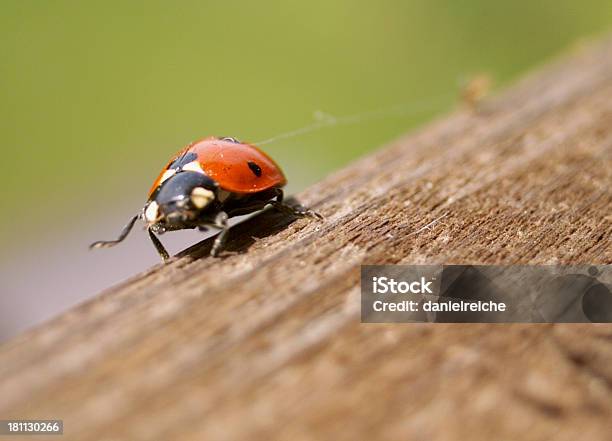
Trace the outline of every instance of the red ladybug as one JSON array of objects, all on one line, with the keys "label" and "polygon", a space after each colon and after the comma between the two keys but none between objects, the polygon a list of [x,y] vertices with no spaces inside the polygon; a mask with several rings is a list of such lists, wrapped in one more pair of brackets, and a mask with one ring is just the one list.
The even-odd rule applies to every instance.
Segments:
[{"label": "red ladybug", "polygon": [[209,137],[191,144],[178,152],[162,170],[150,189],[147,201],[142,211],[133,217],[124,228],[116,240],[95,242],[89,248],[97,248],[114,246],[124,240],[138,219],[145,220],[149,235],[163,261],[169,259],[168,253],[155,234],[162,234],[168,231],[197,228],[203,231],[212,228],[220,231],[211,249],[211,255],[217,256],[223,248],[229,231],[228,218],[261,210],[269,204],[279,211],[293,215],[320,217],[317,213],[302,207],[294,207],[284,204],[282,187],[286,184],[286,178],[277,164],[265,153],[256,147],[228,137],[221,138]]}]

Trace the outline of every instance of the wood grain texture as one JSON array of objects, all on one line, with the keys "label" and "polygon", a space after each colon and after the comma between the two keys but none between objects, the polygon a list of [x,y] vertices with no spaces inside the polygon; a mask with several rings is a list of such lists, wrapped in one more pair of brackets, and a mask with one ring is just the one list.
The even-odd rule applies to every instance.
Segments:
[{"label": "wood grain texture", "polygon": [[612,41],[605,41],[553,63],[483,105],[481,112],[459,111],[364,158],[298,195],[298,199],[326,216],[325,221],[293,220],[268,211],[233,229],[228,249],[241,252],[219,260],[206,257],[211,241],[194,246],[167,266],[158,266],[0,347],[0,417],[65,419],[65,440],[161,439],[166,440],[282,439],[539,440],[611,439],[612,427],[612,327],[607,325],[366,325],[359,322],[359,264],[370,263],[612,263]]}]

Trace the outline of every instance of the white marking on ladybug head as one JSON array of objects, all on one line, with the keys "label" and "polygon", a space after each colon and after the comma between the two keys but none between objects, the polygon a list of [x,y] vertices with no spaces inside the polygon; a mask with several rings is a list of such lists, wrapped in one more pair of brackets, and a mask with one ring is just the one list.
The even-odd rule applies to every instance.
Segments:
[{"label": "white marking on ladybug head", "polygon": [[175,174],[177,170],[175,169],[167,169],[163,174],[160,180],[160,185],[165,181],[171,177]]},{"label": "white marking on ladybug head", "polygon": [[158,219],[159,208],[158,204],[154,201],[153,201],[145,208],[144,215],[146,221],[151,224],[155,223]]},{"label": "white marking on ladybug head", "polygon": [[214,193],[210,190],[206,189],[202,187],[197,187],[192,190],[190,197],[193,204],[196,208],[201,209],[208,205],[209,203],[213,201],[215,197]]},{"label": "white marking on ladybug head", "polygon": [[191,171],[200,173],[204,174],[204,172],[199,162],[197,161],[192,161],[182,167],[182,170],[187,171]]}]

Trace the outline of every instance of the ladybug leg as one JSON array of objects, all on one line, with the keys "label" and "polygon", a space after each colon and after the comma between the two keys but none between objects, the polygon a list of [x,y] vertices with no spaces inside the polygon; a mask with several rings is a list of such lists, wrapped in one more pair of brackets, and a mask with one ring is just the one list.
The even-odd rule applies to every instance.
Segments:
[{"label": "ladybug leg", "polygon": [[241,206],[227,212],[229,218],[231,217],[249,214],[263,209],[271,202],[267,201],[262,202],[258,201],[250,205]]},{"label": "ladybug leg", "polygon": [[162,260],[165,264],[170,258],[169,254],[161,242],[157,237],[151,230],[152,229],[147,229],[149,236]]},{"label": "ladybug leg", "polygon": [[138,215],[133,216],[121,232],[119,236],[116,240],[106,241],[97,241],[93,243],[89,246],[90,249],[97,248],[102,248],[111,247],[121,242],[125,239],[132,229],[135,223],[141,216],[141,214],[136,214]]},{"label": "ladybug leg", "polygon": [[216,237],[210,252],[211,256],[217,257],[222,250],[225,244],[230,228],[228,224],[228,215],[225,211],[221,211],[216,215],[214,223],[210,225],[220,230],[220,234]]},{"label": "ladybug leg", "polygon": [[276,200],[268,202],[276,209],[281,212],[286,214],[291,215],[298,217],[310,217],[322,220],[323,216],[316,212],[300,205],[293,206],[283,203],[283,199],[284,195],[282,189],[277,189]]}]

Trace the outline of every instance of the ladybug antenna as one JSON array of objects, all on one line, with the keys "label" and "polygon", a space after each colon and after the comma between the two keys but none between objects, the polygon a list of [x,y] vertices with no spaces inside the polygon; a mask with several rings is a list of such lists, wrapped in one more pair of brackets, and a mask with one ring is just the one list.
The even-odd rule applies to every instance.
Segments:
[{"label": "ladybug antenna", "polygon": [[90,249],[99,248],[104,248],[111,247],[121,242],[125,239],[132,229],[135,223],[141,216],[140,212],[139,214],[133,216],[121,232],[119,236],[116,240],[108,241],[99,241],[92,243],[89,247]]}]

